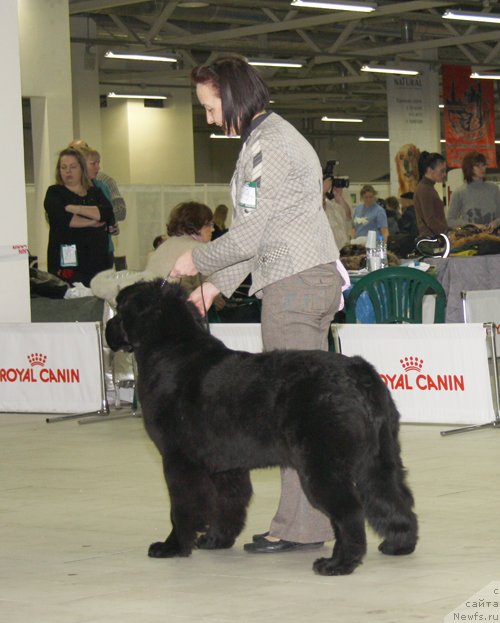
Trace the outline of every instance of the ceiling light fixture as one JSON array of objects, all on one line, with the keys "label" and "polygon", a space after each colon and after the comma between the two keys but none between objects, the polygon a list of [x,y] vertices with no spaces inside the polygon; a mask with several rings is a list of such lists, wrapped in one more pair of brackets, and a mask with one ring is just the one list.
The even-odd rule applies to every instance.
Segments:
[{"label": "ceiling light fixture", "polygon": [[360,12],[373,12],[377,7],[377,3],[366,2],[362,3],[358,2],[351,2],[347,1],[343,2],[325,2],[309,0],[293,0],[290,6],[306,8],[314,8],[349,11]]},{"label": "ceiling light fixture", "polygon": [[166,100],[168,97],[160,95],[142,94],[119,94],[112,92],[107,94],[107,98],[113,98],[136,99],[145,99],[162,100]]},{"label": "ceiling light fixture", "polygon": [[121,59],[128,60],[150,61],[159,62],[166,62],[175,63],[178,59],[172,56],[164,56],[145,54],[139,54],[124,52],[114,52],[109,50],[103,55],[107,58]]},{"label": "ceiling light fixture", "polygon": [[321,121],[326,122],[355,123],[359,123],[363,122],[363,120],[358,118],[337,118],[325,116],[321,117]]},{"label": "ceiling light fixture", "polygon": [[239,139],[240,137],[240,135],[233,135],[217,134],[213,133],[209,135],[211,139]]},{"label": "ceiling light fixture", "polygon": [[411,75],[411,76],[418,75],[420,72],[416,70],[412,70],[408,69],[392,67],[363,65],[360,70],[364,72],[369,72],[386,74],[390,74]]},{"label": "ceiling light fixture", "polygon": [[181,1],[176,5],[180,8],[196,9],[197,8],[204,8],[208,6],[208,2],[196,1]]},{"label": "ceiling light fixture", "polygon": [[479,79],[481,79],[500,80],[500,74],[481,74],[477,72],[473,72],[470,74],[470,78]]},{"label": "ceiling light fixture", "polygon": [[299,68],[304,66],[305,62],[301,60],[289,60],[271,59],[267,60],[263,59],[255,59],[247,61],[249,64],[255,66],[283,67]]},{"label": "ceiling light fixture", "polygon": [[442,17],[445,19],[448,19],[464,21],[481,22],[486,23],[491,23],[495,24],[500,23],[500,15],[482,12],[474,12],[455,10],[446,10]]},{"label": "ceiling light fixture", "polygon": [[368,137],[360,136],[357,141],[364,142],[389,142],[389,138],[377,137]]}]

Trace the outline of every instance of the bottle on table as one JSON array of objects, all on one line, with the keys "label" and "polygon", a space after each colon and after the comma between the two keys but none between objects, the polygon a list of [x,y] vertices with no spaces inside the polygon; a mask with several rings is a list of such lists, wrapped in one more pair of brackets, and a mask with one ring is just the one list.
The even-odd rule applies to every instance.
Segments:
[{"label": "bottle on table", "polygon": [[387,246],[384,238],[382,234],[378,234],[376,242],[376,253],[378,257],[380,262],[379,268],[384,268],[388,266],[387,250]]},{"label": "bottle on table", "polygon": [[374,230],[370,230],[368,233],[367,239],[365,247],[366,251],[366,267],[369,272],[371,272],[380,268],[380,256],[378,253],[376,234]]}]

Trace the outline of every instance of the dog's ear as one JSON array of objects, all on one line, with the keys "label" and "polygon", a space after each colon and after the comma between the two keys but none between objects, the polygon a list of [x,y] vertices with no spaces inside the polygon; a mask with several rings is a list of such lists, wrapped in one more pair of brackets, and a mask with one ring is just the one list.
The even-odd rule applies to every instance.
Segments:
[{"label": "dog's ear", "polygon": [[153,334],[158,327],[161,317],[161,305],[160,296],[161,280],[150,282],[139,282],[126,287],[117,294],[117,312],[128,341],[136,349],[142,341]]}]

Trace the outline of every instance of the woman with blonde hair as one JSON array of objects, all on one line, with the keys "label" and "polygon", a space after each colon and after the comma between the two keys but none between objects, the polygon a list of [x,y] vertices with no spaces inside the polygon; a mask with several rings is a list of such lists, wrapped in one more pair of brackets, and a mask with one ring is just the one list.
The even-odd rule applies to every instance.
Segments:
[{"label": "woman with blonde hair", "polygon": [[355,241],[366,239],[369,230],[373,230],[382,235],[386,243],[389,234],[387,216],[385,211],[382,206],[377,203],[376,199],[377,193],[372,185],[366,184],[361,188],[360,195],[363,202],[354,208],[353,220],[352,237]]},{"label": "woman with blonde hair", "polygon": [[228,231],[226,224],[226,221],[228,213],[228,207],[224,204],[220,204],[215,208],[214,215],[214,229],[212,233],[212,240],[214,240],[222,235]]},{"label": "woman with blonde hair", "polygon": [[49,187],[46,193],[44,204],[50,228],[47,255],[48,271],[71,283],[80,282],[87,286],[94,275],[110,267],[110,259],[108,251],[108,229],[115,221],[111,204],[101,191],[92,185],[86,173],[86,163],[82,154],[77,149],[67,148],[60,152],[56,167],[56,184]]}]

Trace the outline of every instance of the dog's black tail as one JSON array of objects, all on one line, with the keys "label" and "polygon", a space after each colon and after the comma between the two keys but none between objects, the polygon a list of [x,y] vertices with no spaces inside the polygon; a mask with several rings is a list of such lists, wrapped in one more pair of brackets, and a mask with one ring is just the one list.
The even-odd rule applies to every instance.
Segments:
[{"label": "dog's black tail", "polygon": [[398,555],[411,553],[414,549],[417,539],[417,518],[413,511],[414,502],[412,493],[406,482],[406,474],[401,458],[401,452],[399,440],[399,428],[400,414],[389,390],[373,366],[362,359],[356,357],[354,363],[356,370],[358,385],[366,400],[366,404],[370,405],[372,421],[377,439],[376,450],[363,456],[357,480],[357,484],[363,503],[367,519],[376,532],[384,538],[378,549],[386,554]]}]

